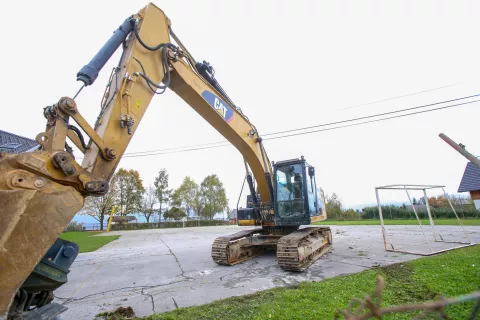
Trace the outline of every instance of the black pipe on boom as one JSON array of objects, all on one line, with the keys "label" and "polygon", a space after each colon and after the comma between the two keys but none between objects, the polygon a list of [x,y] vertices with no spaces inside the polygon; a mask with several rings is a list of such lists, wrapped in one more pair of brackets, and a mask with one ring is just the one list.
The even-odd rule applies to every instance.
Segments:
[{"label": "black pipe on boom", "polygon": [[253,209],[253,213],[256,221],[260,221],[260,219],[258,211],[258,201],[257,197],[253,183],[253,179],[251,174],[249,172],[246,177],[252,199]]},{"label": "black pipe on boom", "polygon": [[94,57],[94,58],[77,73],[77,81],[81,81],[87,86],[93,84],[97,77],[100,71],[106,63],[118,48],[126,39],[129,34],[133,30],[135,21],[133,17],[131,17],[126,20],[123,23],[113,34],[110,38]]},{"label": "black pipe on boom", "polygon": [[253,179],[251,175],[252,174],[247,174],[247,181],[250,191],[251,197],[252,195],[252,202],[254,206],[258,205],[258,200],[256,194],[255,189],[253,185]]},{"label": "black pipe on boom", "polygon": [[227,94],[226,92],[220,84],[214,77],[214,70],[212,66],[207,62],[203,60],[203,63],[196,63],[195,67],[202,77],[210,83],[222,96],[222,97],[236,109],[238,108],[236,106]]},{"label": "black pipe on boom", "polygon": [[274,192],[273,188],[272,179],[270,172],[265,172],[265,177],[267,181],[267,186],[270,194],[271,202],[272,203],[274,203]]}]

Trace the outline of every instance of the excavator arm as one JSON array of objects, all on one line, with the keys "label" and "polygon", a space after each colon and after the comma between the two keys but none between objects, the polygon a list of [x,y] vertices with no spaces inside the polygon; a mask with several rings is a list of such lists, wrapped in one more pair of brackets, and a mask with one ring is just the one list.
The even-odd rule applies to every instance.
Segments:
[{"label": "excavator arm", "polygon": [[[80,90],[93,84],[104,65],[117,49],[122,45],[123,51],[119,64],[113,70],[102,101],[102,106],[98,117],[93,127],[86,121],[74,99],[66,97],[60,99],[58,103],[43,110],[47,121],[46,130],[37,136],[37,140],[42,146],[40,151],[13,155],[0,154],[0,319],[6,316],[16,292],[74,216],[82,207],[86,196],[100,196],[108,192],[108,184],[154,95],[161,93],[167,88],[173,90],[233,145],[237,148],[244,158],[252,197],[260,196],[258,203],[268,208],[267,213],[273,215],[273,192],[272,169],[258,132],[245,115],[233,103],[214,77],[213,69],[206,63],[197,63],[172,31],[170,21],[161,9],[152,4],[148,5],[137,14],[128,18],[112,36],[89,64],[82,68],[76,78],[84,83]],[[82,163],[77,164],[67,140],[75,144],[84,155]],[[248,168],[251,169],[257,183],[255,191]],[[82,131],[88,136],[89,142],[85,141]],[[176,44],[171,43],[171,37],[175,40]],[[261,224],[259,217],[255,223]]]}]

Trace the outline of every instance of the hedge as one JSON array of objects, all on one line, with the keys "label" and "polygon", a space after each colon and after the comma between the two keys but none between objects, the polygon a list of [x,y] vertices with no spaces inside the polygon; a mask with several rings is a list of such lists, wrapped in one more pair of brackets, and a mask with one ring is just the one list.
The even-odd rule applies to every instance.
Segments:
[{"label": "hedge", "polygon": [[220,220],[201,220],[197,221],[192,220],[188,221],[184,223],[182,221],[166,222],[144,223],[136,223],[116,224],[111,226],[111,230],[136,230],[146,229],[169,228],[178,228],[187,227],[210,226],[220,226],[228,224],[227,222]]},{"label": "hedge", "polygon": [[[384,219],[415,219],[414,213],[410,206],[405,207],[400,207],[392,205],[390,206],[382,206],[382,210]],[[462,207],[456,207],[455,209],[457,213],[460,218],[480,218],[480,212],[476,210],[474,206],[464,206]],[[431,206],[431,212],[434,219],[441,218],[456,218],[451,208],[445,207],[436,208]],[[368,207],[363,209],[361,216],[362,219],[371,219],[379,217],[378,207]],[[420,219],[428,218],[428,215],[426,209],[422,208],[416,211]]]}]

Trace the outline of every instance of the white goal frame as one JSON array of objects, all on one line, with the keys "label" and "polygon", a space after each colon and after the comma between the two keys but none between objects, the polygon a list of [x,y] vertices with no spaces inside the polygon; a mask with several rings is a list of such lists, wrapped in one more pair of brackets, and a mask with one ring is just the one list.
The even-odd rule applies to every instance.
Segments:
[{"label": "white goal frame", "polygon": [[[386,251],[404,253],[427,256],[455,249],[475,245],[466,231],[454,207],[448,198],[444,188],[446,186],[436,185],[402,185],[398,184],[396,185],[390,185],[377,187],[375,188],[377,203],[378,207],[384,245]],[[385,227],[382,209],[379,194],[379,190],[404,190],[406,193],[426,243],[431,251],[429,252],[416,252],[400,249],[395,247]],[[427,189],[442,189],[443,193],[449,204],[468,242],[460,241],[445,241],[437,229],[433,220],[428,202]],[[453,243],[459,244],[459,245],[446,249],[434,251],[430,243],[422,225],[415,207],[410,196],[409,190],[422,190],[427,203],[425,203],[429,220],[434,242]]]}]

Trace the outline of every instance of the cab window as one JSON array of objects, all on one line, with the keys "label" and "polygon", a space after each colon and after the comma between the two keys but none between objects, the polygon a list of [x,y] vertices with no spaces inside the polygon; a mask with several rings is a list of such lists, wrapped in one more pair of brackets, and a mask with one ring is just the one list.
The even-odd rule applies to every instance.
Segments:
[{"label": "cab window", "polygon": [[276,168],[276,200],[280,216],[295,216],[299,214],[303,215],[305,211],[304,208],[304,191],[303,178],[304,174],[302,165],[298,164],[287,165]]}]

